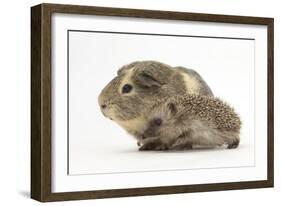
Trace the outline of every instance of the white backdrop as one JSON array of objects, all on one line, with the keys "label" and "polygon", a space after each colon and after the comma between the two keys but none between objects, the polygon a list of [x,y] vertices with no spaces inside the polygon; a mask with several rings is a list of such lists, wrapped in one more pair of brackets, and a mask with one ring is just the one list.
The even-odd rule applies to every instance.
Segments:
[{"label": "white backdrop", "polygon": [[[3,205],[17,204],[26,205],[39,205],[39,203],[29,199],[29,166],[30,162],[29,158],[30,146],[29,141],[30,129],[30,94],[29,90],[30,86],[30,26],[30,6],[41,3],[41,1],[34,0],[29,2],[19,1],[10,1],[2,2],[3,11],[1,13],[2,25],[5,27],[0,34],[1,50],[1,73],[0,90],[2,95],[1,102],[1,137],[2,143],[0,159],[3,165],[0,172],[1,188],[3,195],[0,201]],[[84,0],[84,1],[65,0],[56,1],[58,3],[66,3],[137,8],[170,10],[213,13],[240,15],[265,16],[275,17],[275,98],[275,105],[280,105],[280,72],[278,69],[280,66],[280,39],[281,33],[280,22],[281,18],[279,2],[274,0],[262,1],[252,1],[236,0],[229,1],[213,0],[212,2],[201,0],[187,0],[183,2],[179,0],[155,1],[146,0],[140,1],[135,0],[111,1]],[[275,137],[276,188],[270,189],[244,190],[204,193],[185,194],[127,198],[100,200],[81,201],[51,203],[54,205],[114,205],[118,204],[127,205],[161,204],[164,205],[179,204],[199,205],[214,204],[219,205],[258,204],[268,204],[277,205],[280,200],[281,185],[280,166],[281,149],[280,134],[280,110],[277,106],[275,109]],[[13,7],[13,12],[9,9]]]},{"label": "white backdrop", "polygon": [[[87,32],[76,32],[70,31],[69,36],[69,156],[70,175],[85,174],[165,170],[249,166],[254,166],[255,157],[254,150],[255,137],[254,132],[254,105],[255,51],[255,41],[242,39],[202,38],[166,36],[133,35],[125,34],[110,34]],[[168,153],[158,152],[146,153],[137,151],[136,140],[124,132],[122,128],[102,115],[97,100],[99,94],[111,78],[115,77],[119,67],[135,60],[148,60],[150,59],[157,60],[175,66],[183,66],[197,70],[211,87],[215,95],[230,103],[234,107],[241,117],[242,122],[241,141],[239,148],[235,150],[217,150],[193,151]],[[234,36],[238,34],[233,32]]]}]

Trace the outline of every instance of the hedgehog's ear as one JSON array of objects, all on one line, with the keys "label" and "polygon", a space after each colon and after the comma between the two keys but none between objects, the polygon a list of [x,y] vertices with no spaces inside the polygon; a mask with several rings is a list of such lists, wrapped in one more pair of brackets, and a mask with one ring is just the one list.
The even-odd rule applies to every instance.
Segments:
[{"label": "hedgehog's ear", "polygon": [[167,104],[168,112],[173,116],[177,113],[177,109],[176,105],[172,102],[170,102]]}]

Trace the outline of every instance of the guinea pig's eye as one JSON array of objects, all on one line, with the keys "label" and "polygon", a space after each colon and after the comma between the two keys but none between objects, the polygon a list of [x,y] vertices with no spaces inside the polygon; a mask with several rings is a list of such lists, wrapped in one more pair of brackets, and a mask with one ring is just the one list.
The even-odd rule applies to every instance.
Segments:
[{"label": "guinea pig's eye", "polygon": [[129,93],[132,89],[133,88],[132,85],[128,84],[125,84],[122,88],[122,93]]},{"label": "guinea pig's eye", "polygon": [[163,121],[159,118],[155,118],[157,119],[154,119],[154,124],[157,126],[161,126],[162,122]]}]

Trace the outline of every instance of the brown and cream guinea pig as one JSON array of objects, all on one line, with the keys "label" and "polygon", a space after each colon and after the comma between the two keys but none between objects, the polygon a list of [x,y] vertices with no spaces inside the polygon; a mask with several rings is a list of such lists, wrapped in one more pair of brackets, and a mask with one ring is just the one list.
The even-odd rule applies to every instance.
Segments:
[{"label": "brown and cream guinea pig", "polygon": [[137,61],[124,66],[118,70],[117,75],[102,90],[98,98],[99,105],[104,116],[109,118],[117,123],[125,129],[129,133],[141,141],[140,135],[143,131],[145,124],[143,114],[156,100],[160,100],[164,98],[176,95],[192,94],[196,94],[209,96],[213,96],[213,93],[207,84],[198,73],[191,69],[187,69],[183,67],[172,67],[166,64],[155,61]]}]

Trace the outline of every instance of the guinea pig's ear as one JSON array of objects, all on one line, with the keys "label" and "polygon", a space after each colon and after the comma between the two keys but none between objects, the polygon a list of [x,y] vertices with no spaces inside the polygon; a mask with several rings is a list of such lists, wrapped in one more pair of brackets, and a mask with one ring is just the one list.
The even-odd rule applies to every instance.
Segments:
[{"label": "guinea pig's ear", "polygon": [[168,112],[173,116],[177,113],[177,109],[176,105],[172,102],[168,102],[167,105]]},{"label": "guinea pig's ear", "polygon": [[143,86],[148,87],[156,86],[158,87],[162,85],[160,81],[157,78],[152,75],[148,73],[143,71],[144,72],[139,73],[136,78],[138,83]]},{"label": "guinea pig's ear", "polygon": [[126,72],[129,68],[130,67],[123,66],[125,67],[121,67],[117,72],[117,74],[118,76]]},{"label": "guinea pig's ear", "polygon": [[143,63],[143,65],[139,65],[138,69],[135,70],[136,78],[138,82],[147,87],[156,86],[160,86],[168,83],[170,79],[172,72],[173,72],[168,65],[165,65],[161,63],[152,61],[148,61],[148,62]]},{"label": "guinea pig's ear", "polygon": [[133,68],[137,63],[138,65],[138,62],[136,61],[134,62],[133,62],[129,64],[127,64],[121,67],[117,72],[117,74],[118,76],[125,73],[129,70]]}]

